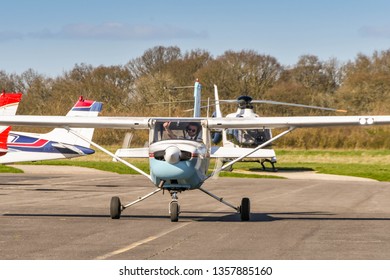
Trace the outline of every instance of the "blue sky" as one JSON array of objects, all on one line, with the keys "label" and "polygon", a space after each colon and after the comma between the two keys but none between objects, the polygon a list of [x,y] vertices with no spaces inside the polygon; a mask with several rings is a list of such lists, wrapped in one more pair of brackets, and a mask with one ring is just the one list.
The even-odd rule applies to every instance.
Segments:
[{"label": "blue sky", "polygon": [[215,57],[222,54],[227,50],[254,50],[259,53],[274,56],[282,65],[294,65],[301,55],[310,54],[318,56],[322,60],[336,58],[343,62],[354,59],[358,53],[370,55],[375,51],[390,50],[390,1],[384,0],[336,0],[315,1],[311,0],[192,0],[68,0],[15,0],[9,1],[1,0],[1,4],[0,47],[0,69],[10,73],[20,74],[30,68],[44,75],[54,77],[72,69],[74,65],[84,63],[96,66],[124,65],[130,60],[142,55],[144,51],[158,45],[180,47],[183,52],[193,49],[203,49],[208,51]]}]

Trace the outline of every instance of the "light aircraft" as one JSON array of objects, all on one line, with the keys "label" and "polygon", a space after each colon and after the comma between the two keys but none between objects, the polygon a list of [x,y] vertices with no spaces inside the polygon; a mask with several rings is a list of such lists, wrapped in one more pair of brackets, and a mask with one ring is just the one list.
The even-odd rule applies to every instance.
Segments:
[{"label": "light aircraft", "polygon": [[[8,153],[0,158],[0,164],[6,164],[27,161],[49,160],[58,159],[70,158],[93,154],[95,151],[90,148],[90,144],[64,129],[60,128],[56,128],[49,132],[41,134],[13,131],[9,132],[7,144],[8,148]],[[96,117],[102,109],[102,103],[91,100],[86,100],[82,97],[81,97],[67,114],[67,116],[92,117]],[[79,128],[78,132],[89,140],[91,140],[94,132],[94,128]]]},{"label": "light aircraft", "polygon": [[[18,105],[22,97],[22,93],[6,93],[3,89],[3,91],[0,95],[0,116],[3,115],[15,115]],[[8,126],[0,126],[0,156],[4,156],[8,151],[7,141],[9,133],[12,127]]]},{"label": "light aircraft", "polygon": [[[180,210],[178,200],[178,193],[190,190],[199,190],[230,207],[240,214],[241,220],[246,221],[250,219],[250,200],[246,197],[242,198],[240,206],[236,206],[213,194],[202,187],[204,183],[216,173],[247,157],[272,143],[278,139],[298,128],[349,126],[358,126],[365,127],[375,125],[390,125],[390,115],[369,116],[311,116],[289,117],[262,117],[246,119],[242,118],[210,118],[124,117],[85,117],[16,115],[18,116],[0,116],[0,125],[36,126],[45,127],[60,127],[77,136],[143,175],[151,181],[155,188],[152,192],[128,204],[122,204],[118,196],[112,197],[110,205],[110,217],[118,220],[125,209],[161,191],[170,192],[171,198],[169,209],[171,222],[178,221]],[[96,128],[127,129],[149,129],[149,154],[150,174],[146,173],[127,161],[126,161],[86,138],[74,129],[83,127]],[[211,148],[212,144],[210,131],[216,129],[273,129],[271,128],[285,129],[281,132],[267,141],[216,170],[211,174],[207,173],[210,160]],[[180,137],[175,139],[168,136],[166,123],[170,124],[169,129],[177,135],[184,136],[189,125],[195,123],[200,129],[197,140],[190,140]]]},{"label": "light aircraft", "polygon": [[[212,146],[210,157],[219,159],[217,166],[240,156],[243,154],[247,153],[260,144],[271,138],[270,130],[262,129],[250,130],[253,134],[255,132],[262,137],[269,136],[267,139],[262,138],[263,141],[259,142],[242,141],[245,138],[240,138],[241,141],[234,141],[234,143],[228,140],[226,130],[218,131],[213,131],[211,140],[213,144],[218,144],[222,141],[222,146]],[[208,108],[212,105],[201,106],[201,94],[202,86],[198,79],[197,79],[194,86],[174,87],[174,90],[181,88],[194,88],[194,109],[185,110],[185,112],[193,111],[193,117],[197,118],[201,117],[201,108]],[[274,164],[276,160],[275,150],[265,147],[248,156],[251,160],[259,161],[265,170],[264,162],[271,162],[274,171],[276,171]],[[148,148],[134,148],[130,149],[124,148],[117,150],[116,155],[123,158],[130,158],[135,157],[144,158],[148,158]],[[241,106],[241,98],[238,99],[239,107],[237,113],[227,115],[226,117],[242,117],[247,118],[258,117],[258,115],[253,112],[253,106],[251,109]],[[237,100],[219,100],[218,89],[216,85],[214,85],[214,94],[216,111],[213,115],[215,117],[222,117],[220,106],[220,103],[228,103],[237,102]],[[230,133],[236,135],[246,135],[249,130],[236,130],[229,130]],[[162,102],[163,104],[172,103],[172,101],[168,102]],[[180,102],[187,102],[191,100],[186,100],[184,101],[177,101]],[[161,103],[151,103],[154,104],[162,104]]]}]

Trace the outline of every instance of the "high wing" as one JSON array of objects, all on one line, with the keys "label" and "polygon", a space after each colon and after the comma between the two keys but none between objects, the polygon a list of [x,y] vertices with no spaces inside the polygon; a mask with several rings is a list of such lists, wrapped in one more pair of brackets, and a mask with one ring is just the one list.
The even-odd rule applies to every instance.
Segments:
[{"label": "high wing", "polygon": [[150,118],[138,117],[82,117],[56,116],[40,116],[20,115],[15,116],[4,116],[0,117],[0,124],[11,124],[15,126],[23,126],[46,127],[78,128],[102,128],[125,129],[145,129],[149,128],[148,121],[149,123]]},{"label": "high wing", "polygon": [[[290,128],[344,126],[381,125],[386,125],[390,124],[390,115],[382,115],[378,116],[312,116],[290,117],[262,117],[250,119],[238,118],[196,118],[196,120],[202,120],[206,121],[209,129],[230,128],[252,129],[259,128]],[[188,121],[195,120],[194,118],[167,118],[145,117],[90,117],[86,118],[80,117],[54,116],[39,116],[20,115],[16,116],[0,116],[0,125],[28,126],[43,127],[61,127],[68,128],[86,127],[101,128],[124,129],[148,129],[151,121],[155,120]]]},{"label": "high wing", "polygon": [[220,118],[208,119],[208,126],[210,129],[225,128],[240,128],[244,129],[265,128],[288,128],[319,127],[342,126],[380,125],[386,125],[390,124],[390,115],[383,115],[381,116],[312,116],[290,117],[262,117],[250,119],[236,118]]}]

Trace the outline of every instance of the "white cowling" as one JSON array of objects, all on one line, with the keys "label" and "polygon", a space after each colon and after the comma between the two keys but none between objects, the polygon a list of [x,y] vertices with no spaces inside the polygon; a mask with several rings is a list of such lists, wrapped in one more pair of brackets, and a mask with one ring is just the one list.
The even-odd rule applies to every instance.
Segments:
[{"label": "white cowling", "polygon": [[180,161],[180,158],[181,152],[179,148],[175,146],[170,146],[165,150],[165,154],[164,157],[165,161],[171,164],[174,164]]}]

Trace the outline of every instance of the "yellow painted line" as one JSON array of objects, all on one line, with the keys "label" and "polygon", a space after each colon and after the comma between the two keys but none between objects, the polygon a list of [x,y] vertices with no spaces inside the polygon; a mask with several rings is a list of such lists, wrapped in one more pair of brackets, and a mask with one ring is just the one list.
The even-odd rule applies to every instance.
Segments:
[{"label": "yellow painted line", "polygon": [[178,226],[163,232],[157,235],[151,236],[142,240],[133,243],[127,246],[122,248],[106,254],[95,258],[97,260],[104,260],[123,253],[127,252],[140,246],[155,240],[168,234],[185,226],[191,223],[183,223]]}]

